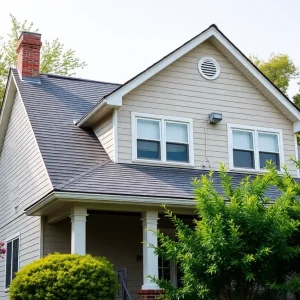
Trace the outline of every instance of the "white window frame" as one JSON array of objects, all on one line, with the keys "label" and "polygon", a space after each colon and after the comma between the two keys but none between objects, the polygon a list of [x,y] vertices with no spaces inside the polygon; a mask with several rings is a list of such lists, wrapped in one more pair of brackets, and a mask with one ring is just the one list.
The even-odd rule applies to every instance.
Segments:
[{"label": "white window frame", "polygon": [[[19,239],[18,256],[18,272],[20,269],[20,233],[16,233],[5,240],[5,246],[7,249],[7,243],[12,242],[17,239]],[[7,292],[9,291],[9,287],[6,287],[6,280],[7,262],[7,251],[4,260],[5,258],[5,265],[4,282],[4,291]],[[13,248],[12,251],[13,253]]]},{"label": "white window frame", "polygon": [[[193,120],[188,118],[175,117],[159,115],[142,113],[132,112],[131,115],[132,140],[132,161],[137,162],[151,164],[158,164],[179,166],[183,166],[194,167],[194,152],[193,129]],[[137,158],[137,120],[140,118],[156,120],[160,121],[160,138],[161,136],[160,142],[161,160],[155,160],[143,159]],[[186,123],[188,126],[188,148],[189,162],[179,162],[167,161],[166,156],[166,122],[171,122]]]},{"label": "white window frame", "polygon": [[[227,123],[228,144],[229,162],[229,166],[230,170],[234,170],[250,172],[267,172],[263,169],[260,169],[259,152],[258,133],[262,133],[277,134],[278,137],[280,166],[280,172],[283,172],[282,167],[285,163],[284,158],[284,150],[283,145],[282,130],[280,129],[260,127]],[[255,169],[242,168],[234,167],[233,158],[233,133],[232,135],[233,130],[239,130],[252,131],[253,133],[254,161],[255,159],[254,163]]]}]

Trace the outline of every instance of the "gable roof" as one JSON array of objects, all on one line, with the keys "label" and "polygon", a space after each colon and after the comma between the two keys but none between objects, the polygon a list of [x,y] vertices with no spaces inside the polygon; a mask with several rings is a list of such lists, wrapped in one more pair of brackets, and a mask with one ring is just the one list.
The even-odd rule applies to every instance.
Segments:
[{"label": "gable roof", "polygon": [[[102,108],[106,105],[110,105],[113,107],[122,105],[122,97],[156,74],[187,53],[205,41],[210,40],[213,44],[219,50],[254,84],[273,104],[279,108],[282,113],[294,123],[300,121],[300,112],[296,105],[269,80],[229,39],[219,30],[217,26],[213,24],[205,30],[146,69],[110,93],[101,98],[94,107],[79,119],[76,124],[81,127],[86,127],[91,125],[97,118],[97,116]],[[300,124],[298,124],[299,128],[300,130]]]},{"label": "gable roof", "polygon": [[74,125],[74,121],[92,108],[101,96],[105,95],[120,86],[115,84],[51,75],[42,74],[40,77],[41,83],[39,84],[32,82],[20,80],[17,70],[13,70],[13,75],[25,106],[34,133],[51,180],[54,188],[66,181],[87,170],[96,164],[110,159],[92,130],[93,129],[81,129]]}]

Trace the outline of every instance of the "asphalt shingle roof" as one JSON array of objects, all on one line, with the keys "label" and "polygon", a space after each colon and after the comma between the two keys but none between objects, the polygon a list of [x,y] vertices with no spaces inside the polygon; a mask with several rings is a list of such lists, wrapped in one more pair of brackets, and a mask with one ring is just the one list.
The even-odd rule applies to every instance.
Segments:
[{"label": "asphalt shingle roof", "polygon": [[[133,164],[116,164],[111,161],[101,144],[91,129],[80,129],[73,122],[84,115],[107,94],[118,88],[118,84],[99,82],[52,75],[41,75],[41,84],[20,80],[17,71],[13,70],[19,89],[49,175],[55,190],[88,193],[114,194],[193,199],[193,192],[192,179],[208,172],[207,171],[182,168],[145,166]],[[235,186],[246,175],[237,173],[230,173]],[[218,192],[223,191],[217,171],[214,175],[215,179],[214,183]],[[273,198],[280,194],[275,190],[270,190],[267,195]]]},{"label": "asphalt shingle roof", "polygon": [[41,83],[25,81],[21,81],[17,71],[13,70],[23,101],[47,169],[54,188],[73,177],[90,169],[92,166],[108,159],[108,156],[91,129],[83,130],[74,125],[74,120],[78,119],[88,111],[105,95],[118,87],[120,85],[114,84],[49,75],[40,75]]},{"label": "asphalt shingle roof", "polygon": [[[101,164],[73,180],[59,187],[62,191],[83,192],[90,193],[119,194],[129,196],[144,196],[169,198],[190,199],[194,198],[193,186],[192,182],[194,178],[197,178],[204,174],[208,174],[208,171],[202,170],[167,167],[148,166],[132,164],[117,164],[110,161]],[[215,189],[222,194],[221,180],[218,172],[214,172],[213,176]],[[246,174],[234,173],[230,173],[232,180],[233,186],[237,186],[240,181],[246,176]],[[280,194],[274,187],[266,193],[266,197],[275,198]]]}]

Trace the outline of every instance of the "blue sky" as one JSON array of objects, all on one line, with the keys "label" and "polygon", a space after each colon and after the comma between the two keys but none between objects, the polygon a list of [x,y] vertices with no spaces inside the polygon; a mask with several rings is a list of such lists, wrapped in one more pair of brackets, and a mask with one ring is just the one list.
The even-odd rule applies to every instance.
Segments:
[{"label": "blue sky", "polygon": [[[255,54],[261,58],[266,59],[272,52],[289,54],[296,64],[300,67],[300,20],[299,16],[300,0],[288,0],[284,1],[276,0],[213,0],[183,0],[126,0],[51,0],[28,0],[24,1],[16,0],[10,0],[1,6],[0,17],[0,36],[4,36],[10,29],[9,12],[21,20],[27,19],[34,22],[39,29],[44,40],[51,40],[58,37],[64,43],[66,47],[75,49],[78,56],[89,64],[86,68],[77,72],[78,77],[121,83],[129,79],[203,30],[214,22],[246,55]],[[289,91],[290,96],[297,92],[298,87],[294,79]]]}]

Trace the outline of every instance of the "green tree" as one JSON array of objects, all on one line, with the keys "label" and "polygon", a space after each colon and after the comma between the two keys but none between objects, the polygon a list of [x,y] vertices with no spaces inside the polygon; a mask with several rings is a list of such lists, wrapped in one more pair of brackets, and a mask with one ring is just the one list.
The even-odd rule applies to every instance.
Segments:
[{"label": "green tree", "polygon": [[289,56],[285,54],[275,54],[273,53],[267,61],[260,60],[257,56],[250,56],[250,59],[270,81],[274,83],[282,92],[286,94],[289,86],[290,80],[299,77],[299,71]]},{"label": "green tree", "polygon": [[[296,274],[299,268],[295,266],[299,260],[300,248],[299,228],[300,206],[299,202],[300,186],[287,171],[283,175],[279,175],[275,168],[269,165],[269,172],[253,177],[247,176],[235,188],[223,165],[218,175],[211,173],[194,180],[196,204],[196,216],[193,227],[186,225],[170,211],[166,209],[166,214],[174,224],[176,235],[175,240],[159,231],[155,232],[159,241],[159,247],[149,246],[155,248],[155,253],[166,260],[171,260],[178,264],[182,275],[180,288],[176,288],[168,281],[152,278],[153,281],[166,291],[167,299],[201,299],[214,300],[225,299],[230,300],[275,299],[275,294],[298,291],[300,287],[300,277]],[[275,202],[266,196],[267,192],[273,188],[280,190],[281,195]],[[223,193],[218,193],[213,185],[216,175],[220,177]],[[260,288],[264,288],[264,295],[259,295]]]},{"label": "green tree", "polygon": [[295,95],[293,96],[293,100],[295,104],[299,109],[300,107],[300,91]]},{"label": "green tree", "polygon": [[[83,68],[86,66],[86,62],[81,62],[80,59],[75,56],[75,51],[71,49],[65,50],[64,45],[57,39],[50,41],[44,41],[41,51],[41,62],[40,73],[48,73],[69,76],[75,75],[75,70],[79,68]],[[6,39],[0,37],[0,100],[3,98],[9,69],[11,67],[16,67],[17,61],[17,55],[16,50],[18,39],[22,31],[38,32],[39,30],[35,28],[33,23],[28,23],[27,20],[20,22],[12,15],[10,15],[11,19],[11,30]]]}]

